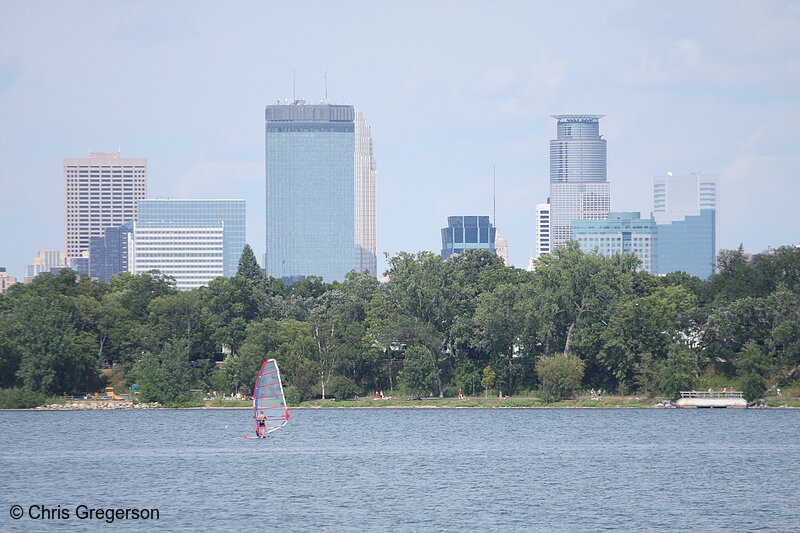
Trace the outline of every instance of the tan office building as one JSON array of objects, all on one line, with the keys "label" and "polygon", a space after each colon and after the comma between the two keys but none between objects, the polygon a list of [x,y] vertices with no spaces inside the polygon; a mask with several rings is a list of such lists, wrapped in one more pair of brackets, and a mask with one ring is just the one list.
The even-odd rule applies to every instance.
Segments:
[{"label": "tan office building", "polygon": [[119,153],[92,153],[86,158],[64,158],[65,197],[65,239],[67,256],[71,258],[80,257],[83,252],[88,250],[91,237],[102,237],[106,228],[118,226],[137,217],[137,202],[146,197],[146,158],[122,158]]},{"label": "tan office building", "polygon": [[17,279],[8,275],[5,267],[0,267],[0,294],[5,294],[12,285],[16,284]]}]

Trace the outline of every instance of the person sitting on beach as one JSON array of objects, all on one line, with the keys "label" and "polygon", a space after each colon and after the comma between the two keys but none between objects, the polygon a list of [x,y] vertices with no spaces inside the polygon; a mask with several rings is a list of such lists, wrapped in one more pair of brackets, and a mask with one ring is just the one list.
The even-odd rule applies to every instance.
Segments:
[{"label": "person sitting on beach", "polygon": [[267,417],[261,410],[256,418],[257,422],[257,433],[258,437],[264,437],[265,435],[266,423]]}]

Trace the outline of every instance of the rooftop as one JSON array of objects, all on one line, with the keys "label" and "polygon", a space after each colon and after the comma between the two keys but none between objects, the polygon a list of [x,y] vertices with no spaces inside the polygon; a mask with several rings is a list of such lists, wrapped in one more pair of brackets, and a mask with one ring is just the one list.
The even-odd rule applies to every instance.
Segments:
[{"label": "rooftop", "polygon": [[562,115],[551,115],[551,117],[556,119],[560,122],[597,122],[599,119],[604,117],[606,115],[588,114],[566,114]]}]

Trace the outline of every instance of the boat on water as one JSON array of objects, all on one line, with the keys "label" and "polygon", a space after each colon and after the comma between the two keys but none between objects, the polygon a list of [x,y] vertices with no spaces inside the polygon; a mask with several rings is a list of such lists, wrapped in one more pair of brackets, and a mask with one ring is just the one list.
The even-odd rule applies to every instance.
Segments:
[{"label": "boat on water", "polygon": [[266,438],[268,434],[285,426],[290,417],[286,402],[278,365],[276,359],[267,359],[263,363],[256,379],[253,394],[253,418],[257,436],[245,436],[245,438]]}]

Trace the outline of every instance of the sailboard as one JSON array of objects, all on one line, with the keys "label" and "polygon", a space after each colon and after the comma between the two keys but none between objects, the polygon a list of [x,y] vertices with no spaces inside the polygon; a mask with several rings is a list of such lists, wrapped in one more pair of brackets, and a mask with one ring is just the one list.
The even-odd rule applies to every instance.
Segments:
[{"label": "sailboard", "polygon": [[[245,436],[245,438],[264,438],[270,433],[286,425],[290,417],[286,404],[284,392],[276,359],[266,359],[263,364],[256,379],[253,394],[253,418],[257,436]],[[265,422],[263,426],[258,425],[261,421]],[[258,420],[261,414],[262,420]]]}]

